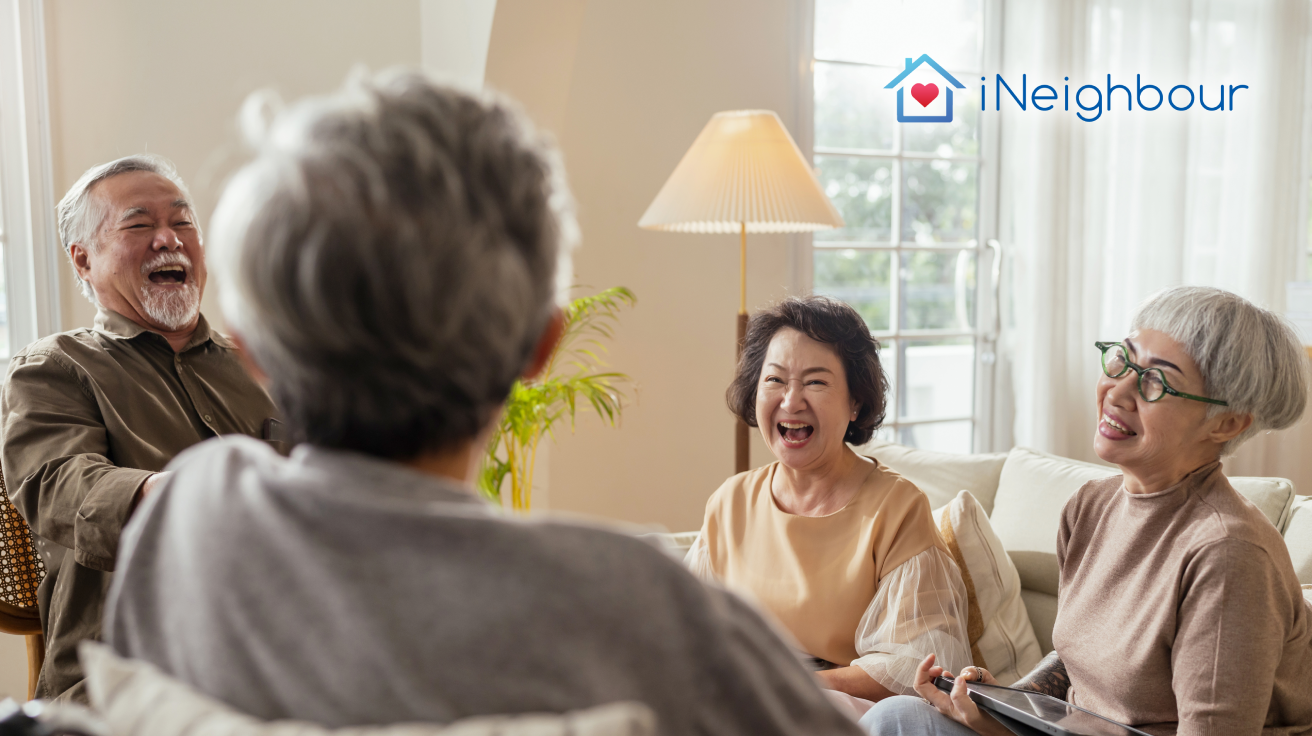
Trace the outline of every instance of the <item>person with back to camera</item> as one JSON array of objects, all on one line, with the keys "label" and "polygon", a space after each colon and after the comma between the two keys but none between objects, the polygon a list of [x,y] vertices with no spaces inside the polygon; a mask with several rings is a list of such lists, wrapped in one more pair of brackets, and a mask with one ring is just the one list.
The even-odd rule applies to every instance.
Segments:
[{"label": "person with back to camera", "polygon": [[822,686],[869,702],[913,691],[917,665],[928,653],[937,652],[954,667],[971,662],[967,631],[967,595],[964,582],[932,519],[928,499],[912,483],[848,446],[866,443],[883,421],[888,387],[875,342],[862,318],[849,305],[823,296],[788,299],[752,317],[735,379],[727,392],[729,407],[750,426],[757,426],[778,462],[729,478],[708,500],[704,524],[685,561],[701,578],[720,581],[753,597],[782,623],[812,660]]},{"label": "person with back to camera", "polygon": [[352,81],[336,94],[304,101],[273,117],[255,158],[231,181],[214,216],[213,250],[226,314],[300,442],[286,459],[252,440],[219,438],[180,456],[161,491],[147,499],[125,532],[106,622],[107,639],[119,654],[143,659],[202,692],[257,718],[306,720],[332,727],[407,722],[447,723],[466,716],[569,711],[624,700],[648,705],[660,734],[858,734],[857,726],[834,708],[770,627],[744,601],[700,582],[655,545],[596,526],[541,518],[508,518],[479,499],[469,482],[514,381],[541,370],[560,336],[575,227],[570,197],[555,149],[508,103],[436,85],[417,72],[394,71]]},{"label": "person with back to camera", "polygon": [[[1285,543],[1261,511],[1232,489],[1219,461],[1259,430],[1287,428],[1300,418],[1307,402],[1307,356],[1291,327],[1280,317],[1233,294],[1215,288],[1175,287],[1151,296],[1137,309],[1130,334],[1120,342],[1097,343],[1103,372],[1096,386],[1097,417],[1094,448],[1100,458],[1121,468],[1122,475],[1087,483],[1065,503],[1057,540],[1060,574],[1058,613],[1053,632],[1054,651],[1014,687],[1041,692],[1150,733],[1190,736],[1312,735],[1312,603],[1304,599]],[[994,682],[988,672],[968,667],[950,695],[936,690],[931,679],[943,670],[931,655],[921,665],[915,691],[934,705],[910,697],[880,702],[865,715],[861,724],[875,734],[1010,734],[966,697],[965,681]]]}]

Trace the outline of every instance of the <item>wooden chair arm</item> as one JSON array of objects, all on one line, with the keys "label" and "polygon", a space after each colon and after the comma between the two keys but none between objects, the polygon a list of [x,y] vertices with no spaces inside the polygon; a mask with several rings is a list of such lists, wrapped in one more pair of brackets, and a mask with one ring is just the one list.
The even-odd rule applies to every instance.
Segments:
[{"label": "wooden chair arm", "polygon": [[37,635],[42,633],[41,623],[39,613],[36,608],[20,608],[9,603],[0,601],[0,632],[16,635]]}]

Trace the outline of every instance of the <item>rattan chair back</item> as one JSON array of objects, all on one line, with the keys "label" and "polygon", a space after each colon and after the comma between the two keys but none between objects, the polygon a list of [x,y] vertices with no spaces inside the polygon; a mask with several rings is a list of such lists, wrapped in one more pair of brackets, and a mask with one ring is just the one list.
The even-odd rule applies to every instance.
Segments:
[{"label": "rattan chair back", "polygon": [[37,610],[37,589],[47,573],[44,562],[36,550],[30,529],[11,501],[4,480],[2,471],[0,471],[0,601],[15,608]]},{"label": "rattan chair back", "polygon": [[9,496],[2,472],[0,470],[0,632],[26,636],[28,659],[28,699],[34,697],[38,677],[45,659],[45,645],[38,605],[37,591],[46,574],[45,563],[35,548],[32,533],[24,518],[18,513]]}]

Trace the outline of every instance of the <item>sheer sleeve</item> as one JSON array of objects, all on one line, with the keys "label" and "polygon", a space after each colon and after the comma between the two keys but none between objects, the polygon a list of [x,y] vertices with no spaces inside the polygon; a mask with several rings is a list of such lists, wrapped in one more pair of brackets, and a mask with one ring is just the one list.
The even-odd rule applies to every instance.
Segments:
[{"label": "sheer sleeve", "polygon": [[948,555],[936,547],[932,547],[904,562],[883,578],[857,629],[855,643],[859,657],[850,664],[858,666],[879,683],[894,693],[912,695],[916,670],[920,662],[931,652],[937,655],[936,664],[955,674],[972,664],[967,628],[967,593],[958,568]]},{"label": "sheer sleeve", "polygon": [[706,582],[719,582],[711,567],[707,546],[704,540],[704,534],[698,534],[692,545],[687,552],[683,561],[685,566],[697,577]]}]

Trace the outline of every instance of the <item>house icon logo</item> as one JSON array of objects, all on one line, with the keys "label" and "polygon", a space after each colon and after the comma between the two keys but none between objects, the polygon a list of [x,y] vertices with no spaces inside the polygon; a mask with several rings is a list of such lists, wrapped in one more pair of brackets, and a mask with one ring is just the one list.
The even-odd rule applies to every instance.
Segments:
[{"label": "house icon logo", "polygon": [[[886,85],[885,89],[897,88],[897,121],[903,123],[922,123],[951,122],[953,118],[953,88],[964,89],[963,85],[925,53],[915,60],[907,57],[905,69]],[[913,99],[912,113],[907,115],[904,101],[908,85]],[[940,95],[939,83],[942,83],[945,94]]]}]

